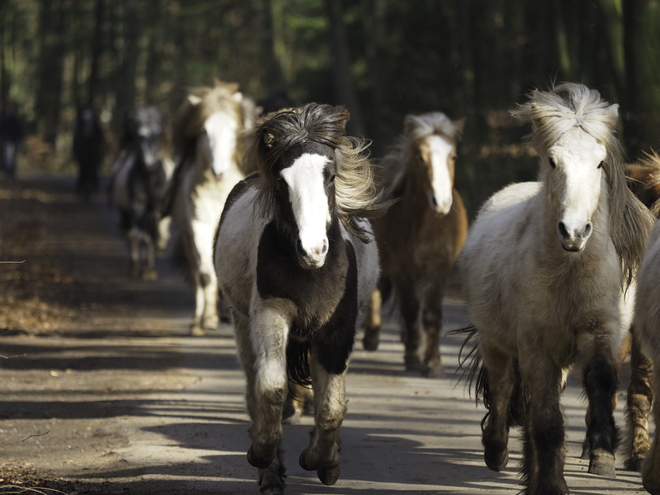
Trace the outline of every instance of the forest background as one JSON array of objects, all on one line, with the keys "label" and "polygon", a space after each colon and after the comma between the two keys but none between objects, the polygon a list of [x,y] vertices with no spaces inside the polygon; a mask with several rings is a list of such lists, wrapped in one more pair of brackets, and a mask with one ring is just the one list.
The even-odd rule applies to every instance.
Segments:
[{"label": "forest background", "polygon": [[1,0],[0,5],[0,107],[13,101],[27,131],[19,167],[60,172],[72,172],[71,143],[76,107],[89,101],[100,113],[110,142],[114,141],[125,109],[152,103],[171,116],[185,96],[185,88],[212,84],[214,78],[238,82],[245,95],[258,99],[283,89],[297,105],[312,101],[346,105],[352,114],[349,132],[372,139],[372,156],[381,157],[401,130],[405,114],[442,111],[454,119],[466,116],[467,123],[457,166],[457,184],[472,215],[485,198],[508,182],[534,179],[536,172],[534,153],[522,138],[530,130],[518,124],[508,113],[532,88],[547,89],[556,81],[577,81],[599,90],[606,100],[620,104],[620,134],[630,160],[660,144],[660,5],[657,0],[105,0]]}]

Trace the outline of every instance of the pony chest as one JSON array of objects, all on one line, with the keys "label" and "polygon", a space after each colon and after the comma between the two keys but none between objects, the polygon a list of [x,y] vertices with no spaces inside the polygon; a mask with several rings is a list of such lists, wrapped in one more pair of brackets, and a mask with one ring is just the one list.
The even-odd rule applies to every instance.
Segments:
[{"label": "pony chest", "polygon": [[259,243],[257,265],[257,289],[261,298],[280,298],[292,301],[296,308],[293,332],[304,339],[336,317],[337,313],[357,311],[357,276],[355,256],[349,256],[349,250],[343,241],[331,241],[325,264],[320,268],[312,270],[302,268],[297,259],[295,248],[285,236],[278,232],[275,223],[272,222],[266,226]]}]

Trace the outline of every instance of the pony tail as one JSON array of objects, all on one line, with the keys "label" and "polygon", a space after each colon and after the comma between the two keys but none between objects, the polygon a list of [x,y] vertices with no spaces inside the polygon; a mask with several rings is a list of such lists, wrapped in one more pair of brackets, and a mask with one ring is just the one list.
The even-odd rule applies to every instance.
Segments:
[{"label": "pony tail", "polygon": [[312,385],[310,364],[309,363],[309,357],[311,346],[311,342],[307,341],[300,341],[291,337],[288,342],[286,351],[287,373],[290,381],[304,387],[309,387]]}]

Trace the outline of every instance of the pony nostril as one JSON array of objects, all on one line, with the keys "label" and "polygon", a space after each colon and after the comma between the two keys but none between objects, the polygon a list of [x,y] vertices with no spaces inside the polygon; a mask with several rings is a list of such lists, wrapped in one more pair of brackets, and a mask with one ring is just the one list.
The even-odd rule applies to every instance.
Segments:
[{"label": "pony nostril", "polygon": [[324,239],[323,243],[322,252],[321,254],[324,255],[327,253],[328,249],[328,243],[327,239]]},{"label": "pony nostril", "polygon": [[563,222],[559,222],[557,227],[559,235],[564,239],[568,239],[570,236]]},{"label": "pony nostril", "polygon": [[435,207],[437,207],[437,201],[435,195],[432,195],[431,198],[432,205]]},{"label": "pony nostril", "polygon": [[301,240],[299,239],[296,244],[296,251],[298,255],[303,257],[307,255],[307,254],[303,247]]},{"label": "pony nostril", "polygon": [[581,237],[584,238],[586,238],[590,236],[592,231],[592,223],[590,222],[588,222],[585,227]]}]

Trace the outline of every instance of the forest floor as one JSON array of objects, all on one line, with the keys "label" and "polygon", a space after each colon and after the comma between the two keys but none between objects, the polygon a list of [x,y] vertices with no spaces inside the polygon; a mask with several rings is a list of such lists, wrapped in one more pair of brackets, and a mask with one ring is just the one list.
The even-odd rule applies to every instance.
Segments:
[{"label": "forest floor", "polygon": [[[129,278],[127,248],[117,229],[117,215],[108,208],[101,193],[85,206],[74,196],[72,179],[25,176],[14,182],[0,182],[0,260],[25,262],[0,265],[0,493],[79,494],[229,494],[258,493],[255,470],[246,461],[249,425],[243,399],[244,379],[236,359],[232,329],[226,324],[202,338],[187,335],[194,302],[193,291],[166,260],[158,260],[159,280],[146,282]],[[302,424],[283,427],[288,472],[287,493],[344,495],[416,493],[515,494],[521,490],[516,473],[521,447],[517,431],[512,437],[509,467],[497,474],[484,467],[479,425],[484,413],[454,376],[461,342],[446,337],[442,347],[446,378],[426,379],[404,371],[402,347],[393,315],[383,332],[381,347],[375,354],[363,351],[358,337],[347,377],[348,411],[342,429],[342,476],[334,487],[323,486],[314,474],[298,467],[298,454],[305,448],[312,419],[304,416]],[[567,422],[567,480],[573,494],[642,493],[639,475],[618,469],[615,481],[587,475],[587,461],[579,459],[584,429],[585,404],[573,379],[562,396]],[[454,291],[445,301],[445,330],[466,325],[466,309]],[[617,423],[623,426],[622,407],[626,397],[620,393]],[[627,385],[628,367],[623,365],[621,389]]]}]

